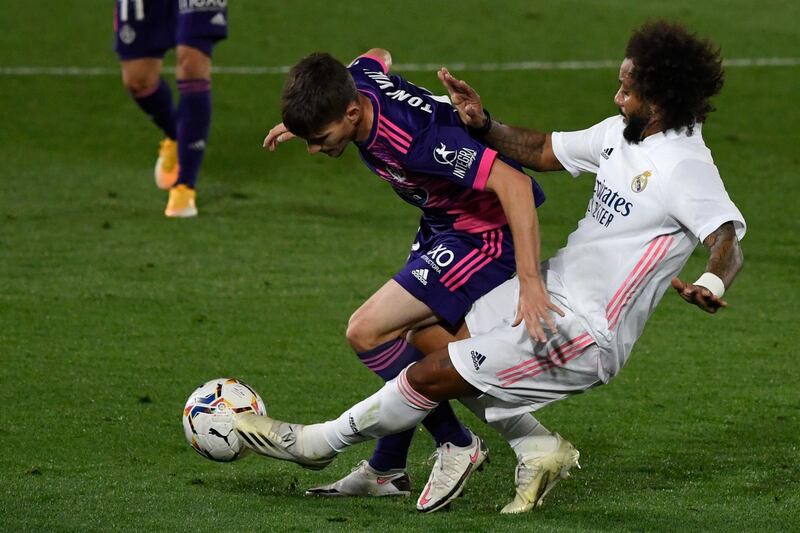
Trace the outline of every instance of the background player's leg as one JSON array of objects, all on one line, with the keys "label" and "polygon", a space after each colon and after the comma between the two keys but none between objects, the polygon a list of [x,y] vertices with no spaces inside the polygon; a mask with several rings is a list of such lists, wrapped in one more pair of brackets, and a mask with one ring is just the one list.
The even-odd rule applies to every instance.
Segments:
[{"label": "background player's leg", "polygon": [[160,75],[163,61],[159,58],[139,58],[120,61],[123,84],[127,89],[136,103],[170,139],[176,139],[176,112],[170,87]]},{"label": "background player's leg", "polygon": [[[349,322],[347,333],[347,339],[365,365],[386,381],[393,379],[404,367],[423,358],[424,354],[405,340],[405,334],[412,327],[434,317],[433,310],[413,296],[394,280],[390,280],[354,313]],[[439,447],[447,441],[458,447],[469,446],[473,441],[472,435],[458,420],[448,403],[442,403],[423,421],[423,425],[430,431]],[[405,467],[408,449],[414,433],[414,429],[378,440],[375,452],[369,462],[375,470],[383,471]]]},{"label": "background player's leg", "polygon": [[177,68],[176,72],[177,84],[180,95],[177,124],[177,151],[180,164],[177,180],[170,190],[169,198],[165,213],[168,217],[192,217],[197,215],[195,185],[205,152],[211,118],[211,93],[210,89],[211,57],[202,50],[180,44],[177,48]]},{"label": "background player's leg", "polygon": [[179,45],[177,49],[177,65],[176,74],[177,84],[180,95],[177,130],[179,159],[181,167],[177,183],[194,189],[204,155],[211,121],[211,57],[200,50],[189,46]]},{"label": "background player's leg", "polygon": [[166,2],[140,2],[132,3],[126,2],[115,2],[115,49],[120,60],[123,82],[138,105],[164,133],[154,173],[157,186],[163,189],[171,187],[177,179],[178,169],[177,144],[177,113],[169,85],[161,77],[162,59],[167,50],[174,46],[174,10],[177,4]]}]

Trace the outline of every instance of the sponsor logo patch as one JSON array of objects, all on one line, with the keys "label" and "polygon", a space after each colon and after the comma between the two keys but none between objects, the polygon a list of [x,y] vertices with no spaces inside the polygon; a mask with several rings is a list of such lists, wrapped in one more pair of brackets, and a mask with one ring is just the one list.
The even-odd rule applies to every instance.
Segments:
[{"label": "sponsor logo patch", "polygon": [[456,158],[457,152],[454,150],[448,150],[444,143],[440,143],[440,146],[433,151],[434,159],[439,163],[443,165],[453,165]]},{"label": "sponsor logo patch", "polygon": [[434,158],[439,164],[447,166],[453,166],[453,175],[462,179],[466,178],[466,174],[472,166],[477,156],[477,152],[470,148],[462,148],[455,150],[449,150],[445,144],[440,142],[438,147],[434,149],[433,154]]},{"label": "sponsor logo patch", "polygon": [[227,0],[180,0],[179,5],[179,9],[181,13],[201,11],[214,11],[223,9],[227,7]]}]

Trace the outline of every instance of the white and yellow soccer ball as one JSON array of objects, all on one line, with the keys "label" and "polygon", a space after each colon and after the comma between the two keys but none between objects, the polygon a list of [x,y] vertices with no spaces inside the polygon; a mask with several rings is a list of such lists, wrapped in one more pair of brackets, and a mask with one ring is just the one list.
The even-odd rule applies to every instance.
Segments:
[{"label": "white and yellow soccer ball", "polygon": [[262,398],[249,386],[236,378],[219,378],[207,382],[196,389],[189,397],[185,405],[182,418],[185,435],[188,442],[200,455],[215,461],[228,462],[237,459],[247,450],[234,428],[234,414],[246,412],[250,412],[260,415],[266,415],[266,408]]}]

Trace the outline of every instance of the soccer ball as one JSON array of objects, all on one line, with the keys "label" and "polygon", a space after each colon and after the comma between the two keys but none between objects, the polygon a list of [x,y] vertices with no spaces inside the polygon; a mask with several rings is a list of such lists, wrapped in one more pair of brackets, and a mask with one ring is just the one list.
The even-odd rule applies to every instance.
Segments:
[{"label": "soccer ball", "polygon": [[185,405],[182,418],[185,435],[188,442],[200,455],[212,460],[224,462],[233,461],[242,455],[247,449],[234,429],[233,420],[234,413],[251,412],[261,416],[267,414],[263,400],[250,386],[234,378],[219,378],[207,382],[196,389],[189,397]]}]

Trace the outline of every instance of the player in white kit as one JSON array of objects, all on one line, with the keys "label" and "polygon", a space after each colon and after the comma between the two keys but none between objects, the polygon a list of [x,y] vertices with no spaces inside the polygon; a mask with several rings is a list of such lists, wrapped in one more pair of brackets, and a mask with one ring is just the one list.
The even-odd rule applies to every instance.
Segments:
[{"label": "player in white kit", "polygon": [[[467,315],[459,339],[407,368],[375,394],[344,412],[338,419],[306,427],[248,415],[237,416],[237,430],[256,452],[315,468],[326,466],[336,454],[352,444],[406,429],[418,423],[441,400],[472,397],[467,403],[489,421],[517,421],[551,402],[608,382],[624,365],[645,324],[670,284],[685,300],[712,314],[727,304],[721,297],[740,269],[743,261],[739,243],[745,232],[745,219],[730,199],[702,136],[702,123],[712,108],[707,100],[721,89],[723,75],[718,49],[676,25],[658,22],[645,25],[631,37],[620,71],[620,88],[614,99],[621,113],[585,130],[552,134],[505,126],[487,117],[476,92],[443,69],[439,74],[466,124],[483,131],[488,144],[535,170],[560,170],[597,175],[586,213],[564,248],[541,266],[551,298],[566,314],[554,317],[557,326],[545,342],[535,342],[523,325],[513,326],[519,284],[513,278],[477,301]],[[515,479],[518,493],[502,512],[522,512],[541,504],[544,495],[578,463],[578,451],[567,441],[539,425],[513,446],[519,459]],[[676,277],[699,242],[710,252],[706,270],[695,283],[687,283]]]}]

